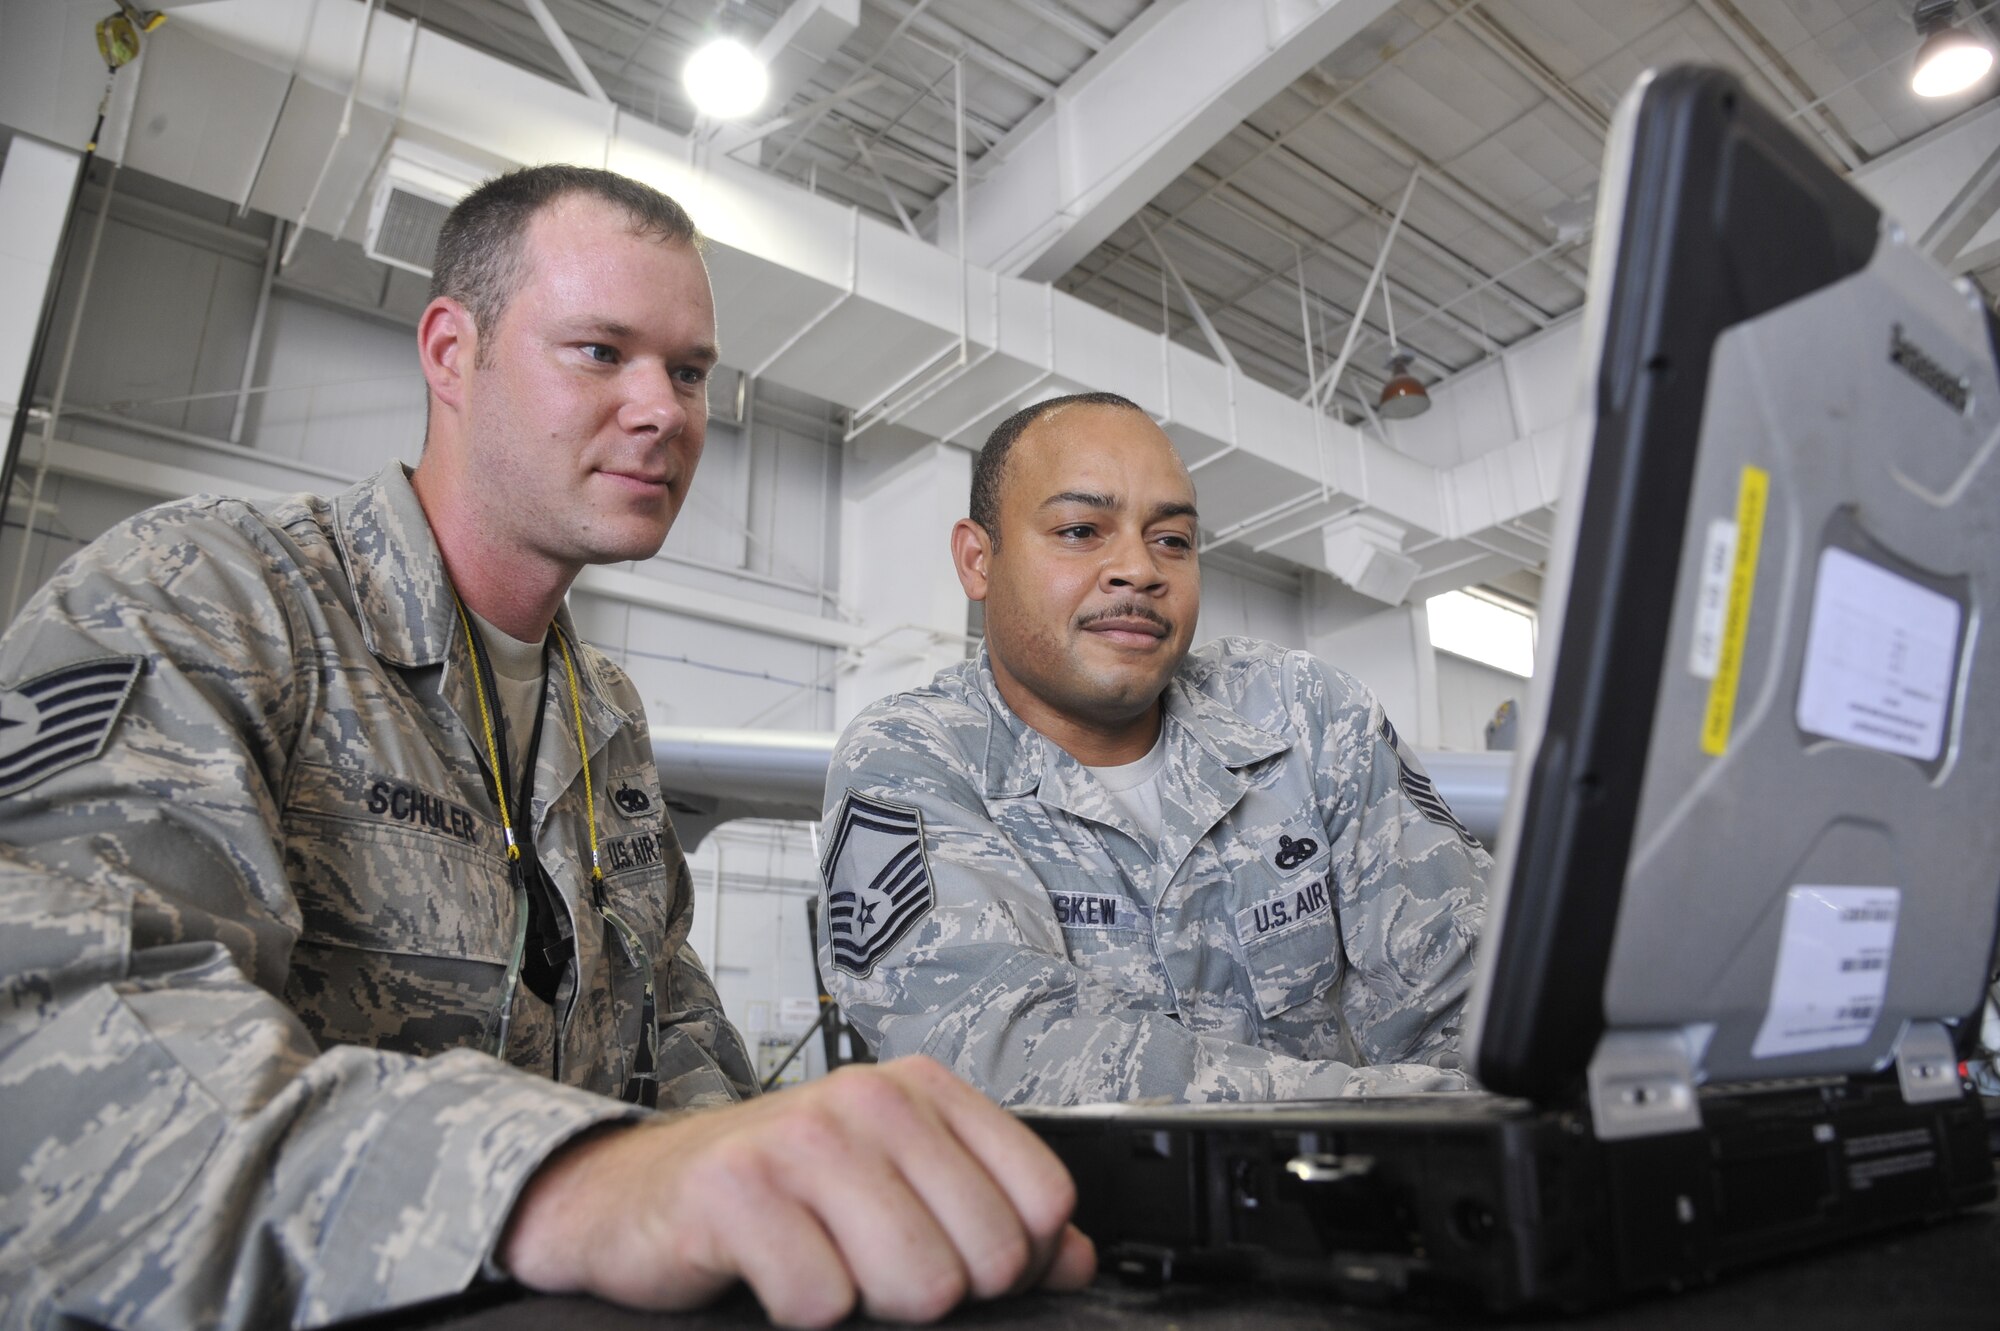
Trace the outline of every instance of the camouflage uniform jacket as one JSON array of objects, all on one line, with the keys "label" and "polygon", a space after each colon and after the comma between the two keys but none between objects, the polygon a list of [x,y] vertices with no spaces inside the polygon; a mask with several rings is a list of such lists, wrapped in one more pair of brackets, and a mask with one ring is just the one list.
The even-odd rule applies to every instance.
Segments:
[{"label": "camouflage uniform jacket", "polygon": [[[553,650],[531,813],[535,846],[559,890],[577,955],[551,1005],[519,988],[504,1062],[492,1056],[518,920],[465,645],[441,557],[405,472],[397,466],[334,498],[301,496],[264,507],[204,497],[143,512],[69,560],[0,642],[0,1091],[0,1325],[308,1326],[453,1292],[481,1275],[520,1187],[551,1150],[588,1126],[641,1112],[619,1101],[638,1050],[645,977],[592,900],[579,752],[565,671]],[[626,920],[654,964],[662,1106],[725,1101],[753,1090],[748,1060],[687,940],[692,885],[662,807],[641,704],[628,678],[597,651],[574,654],[607,878],[602,899]]]},{"label": "camouflage uniform jacket", "polygon": [[1449,814],[1365,687],[1305,654],[1245,639],[1221,639],[1190,654],[1165,691],[1164,836],[1156,846],[1077,760],[1021,721],[998,694],[985,655],[941,672],[929,686],[879,701],[850,724],[832,759],[824,831],[821,966],[841,1007],[885,1057],[921,1051],[939,1059],[1004,1103],[1070,1103],[1138,1098],[1247,1100],[1464,1087],[1455,1041],[1491,860]]}]

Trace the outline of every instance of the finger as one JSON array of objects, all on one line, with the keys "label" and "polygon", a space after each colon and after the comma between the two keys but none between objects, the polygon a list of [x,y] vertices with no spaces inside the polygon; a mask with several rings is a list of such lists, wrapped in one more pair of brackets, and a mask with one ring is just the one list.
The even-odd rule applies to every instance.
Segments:
[{"label": "finger", "polygon": [[975,1297],[990,1298],[1031,1285],[1041,1255],[1035,1235],[1028,1230],[1011,1198],[927,1099],[916,1102],[911,1128],[896,1135],[893,1159],[905,1180],[942,1229],[958,1255]]},{"label": "finger", "polygon": [[1098,1262],[1094,1242],[1073,1225],[1065,1225],[1054,1259],[1039,1281],[1042,1288],[1061,1291],[1081,1289],[1090,1284],[1097,1274]]},{"label": "finger", "polygon": [[[746,1204],[742,1194],[716,1199],[713,1231],[714,1271],[724,1286],[737,1277],[752,1291],[772,1323],[785,1327],[822,1328],[844,1319],[855,1305],[857,1286],[834,1236],[810,1210],[782,1194],[771,1193],[755,1204]],[[720,1288],[703,1292],[691,1282],[681,1284],[685,1296],[656,1306],[682,1311],[708,1302]]]},{"label": "finger", "polygon": [[1004,1193],[1027,1230],[1034,1253],[1031,1268],[1039,1272],[1052,1261],[1075,1202],[1075,1185],[1056,1154],[1020,1121],[940,1065],[928,1059],[911,1059],[888,1065],[924,1088],[944,1122]]},{"label": "finger", "polygon": [[851,1276],[862,1304],[870,1316],[899,1321],[932,1321],[964,1298],[970,1276],[951,1238],[932,1209],[913,1188],[897,1158],[937,1154],[912,1145],[926,1136],[943,1137],[942,1126],[926,1123],[906,1090],[883,1077],[825,1082],[824,1114],[795,1125],[802,1150],[792,1188],[825,1228]]}]

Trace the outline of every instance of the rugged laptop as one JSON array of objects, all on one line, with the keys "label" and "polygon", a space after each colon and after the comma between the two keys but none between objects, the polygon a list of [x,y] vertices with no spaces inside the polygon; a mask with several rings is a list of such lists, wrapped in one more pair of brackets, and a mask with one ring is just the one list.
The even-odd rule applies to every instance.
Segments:
[{"label": "rugged laptop", "polygon": [[1076,1173],[1083,1226],[1123,1270],[1156,1276],[1223,1272],[1327,1278],[1358,1294],[1434,1290],[1499,1308],[1587,1304],[1971,1205],[1995,1195],[1984,1116],[1962,1083],[1958,1048],[1985,993],[2000,907],[2000,647],[1983,619],[2000,605],[2000,392],[1989,312],[1723,72],[1684,67],[1644,78],[1621,107],[1608,147],[1587,314],[1590,426],[1578,436],[1545,603],[1542,653],[1503,828],[1466,1041],[1486,1095],[1252,1106],[1106,1107],[1023,1112]]}]

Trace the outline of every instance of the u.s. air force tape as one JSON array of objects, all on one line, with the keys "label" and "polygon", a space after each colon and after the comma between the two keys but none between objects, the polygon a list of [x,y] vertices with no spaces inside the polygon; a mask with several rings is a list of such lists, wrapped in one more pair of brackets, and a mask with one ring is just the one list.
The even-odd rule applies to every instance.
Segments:
[{"label": "u.s. air force tape", "polygon": [[916,809],[850,792],[845,795],[821,868],[827,896],[829,944],[833,964],[847,973],[864,977],[895,944],[935,903],[935,891],[926,856],[921,816]]},{"label": "u.s. air force tape", "polygon": [[1398,734],[1385,715],[1382,725],[1382,736],[1395,755],[1399,770],[1399,781],[1404,793],[1428,820],[1451,829],[1469,847],[1479,849],[1482,845],[1456,817],[1427,775],[1416,764],[1413,755],[1408,754]]},{"label": "u.s. air force tape", "polygon": [[69,665],[0,691],[0,798],[15,794],[60,771],[97,756],[102,751],[144,665],[144,658],[136,655],[101,658]]}]

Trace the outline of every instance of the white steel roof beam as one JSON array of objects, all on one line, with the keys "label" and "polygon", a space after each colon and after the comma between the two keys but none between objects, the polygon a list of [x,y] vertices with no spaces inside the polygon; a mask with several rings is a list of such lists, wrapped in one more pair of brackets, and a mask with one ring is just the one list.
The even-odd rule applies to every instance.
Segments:
[{"label": "white steel roof beam", "polygon": [[1919,138],[1873,160],[1851,174],[1850,181],[1888,211],[1943,265],[1957,274],[1981,269],[2000,259],[2000,217],[1995,217],[1994,172],[2000,165],[2000,101],[1988,100]]},{"label": "white steel roof beam", "polygon": [[[1324,259],[1365,282],[1371,265],[1339,248],[1333,239],[1314,236],[1251,196],[1243,195],[1240,205],[1236,200],[1218,200],[1218,204],[1278,238],[1299,247],[1305,259]],[[1435,319],[1448,325],[1457,335],[1482,346],[1492,342],[1487,333],[1419,293],[1400,287],[1405,300],[1424,315],[1421,320],[1410,320],[1408,328]],[[1218,312],[1229,310],[1281,278],[1289,280],[1297,265],[1260,265],[1246,259],[1244,265],[1251,275],[1239,291],[1222,299],[1215,307]],[[1344,317],[1352,316],[1331,300],[1315,294],[1314,299]]]},{"label": "white steel roof beam", "polygon": [[1113,34],[1099,30],[1058,5],[1049,3],[1045,0],[1011,0],[1014,5],[1062,31],[1093,52],[1100,50],[1111,40]]},{"label": "white steel roof beam", "polygon": [[770,71],[769,105],[781,110],[805,87],[824,64],[831,59],[859,24],[859,0],[794,0],[757,44],[756,53]]},{"label": "white steel roof beam", "polygon": [[768,169],[774,172],[780,169],[793,152],[806,142],[812,131],[831,110],[832,102],[855,83],[869,75],[886,56],[896,40],[917,18],[930,0],[918,0],[914,7],[908,7],[895,28],[881,47],[853,72],[836,92],[835,98],[826,100],[775,159],[764,163]]},{"label": "white steel roof beam", "polygon": [[610,99],[549,9],[545,0],[523,0],[526,6],[581,90],[594,101],[608,105]]},{"label": "white steel roof beam", "polygon": [[[1533,255],[1544,251],[1548,239],[1495,203],[1458,181],[1443,167],[1415,149],[1412,145],[1359,109],[1351,107],[1338,115],[1340,125],[1377,149],[1401,162],[1423,167],[1429,180],[1452,202],[1488,224]],[[1588,277],[1586,266],[1565,258],[1550,258],[1547,266],[1579,289],[1587,289]]]},{"label": "white steel roof beam", "polygon": [[[1301,170],[1313,176],[1316,182],[1340,198],[1351,207],[1386,224],[1390,215],[1387,209],[1307,159],[1285,148],[1284,155]],[[1412,224],[1407,229],[1411,244],[1470,284],[1484,282],[1485,276],[1474,265]],[[1542,310],[1537,304],[1502,284],[1494,284],[1495,297],[1538,328],[1546,326],[1561,315]],[[1073,292],[1083,291],[1106,268],[1072,288]],[[1137,246],[1123,247],[1113,260],[1128,257]],[[1240,197],[1249,197],[1232,184],[1228,190]],[[1256,133],[1246,123],[1241,129],[1247,134]],[[1170,223],[1161,223],[1159,229],[1165,231]],[[1542,251],[1531,251],[1532,257],[1539,257]]]},{"label": "white steel roof beam", "polygon": [[1009,57],[950,25],[920,11],[925,7],[921,4],[911,4],[904,0],[875,0],[883,7],[906,20],[909,30],[956,47],[969,59],[1043,99],[1054,97],[1058,91],[1057,85]]},{"label": "white steel roof beam", "polygon": [[1601,142],[1608,132],[1610,119],[1602,110],[1579,94],[1492,17],[1484,13],[1468,14],[1467,27],[1482,39],[1489,49],[1531,82],[1579,125],[1591,133]]},{"label": "white steel roof beam", "polygon": [[[1299,377],[1303,393],[1303,365],[1287,360],[1270,350],[1268,346],[1295,347],[1295,335],[1287,328],[1272,323],[1269,319],[1240,307],[1216,310],[1215,318],[1232,322],[1239,346],[1255,360],[1272,367],[1274,380]],[[1128,255],[1118,261],[1157,288],[1161,280],[1173,281],[1167,272],[1138,255]],[[1134,302],[1156,311],[1159,303],[1148,291],[1114,278],[1107,283],[1113,290],[1130,296]],[[1350,365],[1342,379],[1351,383],[1358,375],[1366,385],[1378,389],[1384,376],[1375,375],[1360,366]],[[1314,294],[1311,299],[1339,320],[1352,319],[1352,313]],[[1379,332],[1371,321],[1366,324],[1367,340],[1360,345],[1363,350],[1386,343],[1386,336]],[[1188,323],[1167,325],[1169,337],[1198,322],[1189,318]],[[1224,258],[1234,258],[1211,241],[1204,246]],[[1419,358],[1431,364],[1444,365],[1436,357],[1423,355]],[[1350,394],[1358,406],[1366,394]],[[1250,341],[1254,335],[1264,340],[1260,343]]]},{"label": "white steel roof beam", "polygon": [[[1170,214],[1160,225],[1162,230],[1179,222],[1195,208],[1224,188],[1233,185],[1240,176],[1261,161],[1287,147],[1292,139],[1354,97],[1385,71],[1396,66],[1396,61],[1384,60],[1357,79],[1331,91],[1293,125],[1266,140],[1241,161],[1221,175],[1205,172],[1198,162],[1189,168],[1191,172],[1202,172],[1211,176],[1210,180],[1196,196]],[[1477,0],[1467,0],[1462,6],[1425,30],[1404,46],[1399,54],[1404,55],[1429,38],[1468,16]],[[1118,259],[1130,254],[1138,247],[1136,243],[1119,250]],[[1304,88],[1294,90],[1304,97]]]},{"label": "white steel roof beam", "polygon": [[[1247,7],[1238,0],[1184,0],[1176,5],[1154,5],[1059,90],[1005,149],[1005,161],[965,195],[969,254],[974,263],[1016,276],[1049,281],[1070,269],[1249,114],[1388,10],[1394,0],[1290,0]],[[959,206],[956,190],[940,206]]]},{"label": "white steel roof beam", "polygon": [[1697,0],[1698,7],[1759,71],[1789,107],[1813,128],[1818,138],[1849,172],[1859,168],[1867,158],[1853,138],[1832,117],[1830,111],[1812,99],[1812,90],[1729,0]]}]

